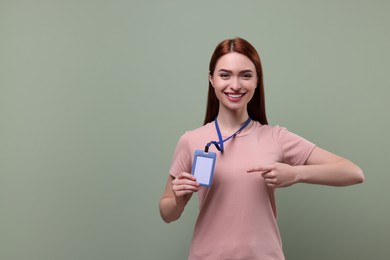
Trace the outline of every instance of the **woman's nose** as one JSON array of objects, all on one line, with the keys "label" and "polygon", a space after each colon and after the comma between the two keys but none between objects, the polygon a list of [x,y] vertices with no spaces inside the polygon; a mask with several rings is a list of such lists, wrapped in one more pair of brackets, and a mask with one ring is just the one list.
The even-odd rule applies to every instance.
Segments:
[{"label": "woman's nose", "polygon": [[241,85],[239,79],[240,78],[233,78],[230,85],[230,88],[235,91],[239,91],[241,89]]}]

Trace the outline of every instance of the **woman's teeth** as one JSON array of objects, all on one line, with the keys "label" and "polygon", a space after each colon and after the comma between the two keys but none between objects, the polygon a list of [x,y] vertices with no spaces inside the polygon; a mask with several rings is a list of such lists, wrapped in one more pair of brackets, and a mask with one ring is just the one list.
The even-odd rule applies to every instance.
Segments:
[{"label": "woman's teeth", "polygon": [[228,97],[235,98],[239,98],[243,96],[243,94],[227,94]]}]

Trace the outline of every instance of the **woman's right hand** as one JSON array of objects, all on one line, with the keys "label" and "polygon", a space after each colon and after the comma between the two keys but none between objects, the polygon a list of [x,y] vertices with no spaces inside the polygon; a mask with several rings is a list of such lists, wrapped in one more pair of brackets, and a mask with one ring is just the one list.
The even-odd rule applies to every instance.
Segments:
[{"label": "woman's right hand", "polygon": [[172,181],[172,190],[174,194],[175,200],[177,206],[185,206],[190,199],[192,195],[194,192],[198,192],[200,186],[195,177],[191,174],[184,172],[180,174]]},{"label": "woman's right hand", "polygon": [[193,193],[198,191],[200,186],[195,177],[188,173],[184,172],[179,174],[176,178],[169,174],[165,189],[165,190],[160,200],[159,206],[160,210],[160,214],[164,221],[168,223],[177,219],[180,217],[186,205],[190,199]]}]

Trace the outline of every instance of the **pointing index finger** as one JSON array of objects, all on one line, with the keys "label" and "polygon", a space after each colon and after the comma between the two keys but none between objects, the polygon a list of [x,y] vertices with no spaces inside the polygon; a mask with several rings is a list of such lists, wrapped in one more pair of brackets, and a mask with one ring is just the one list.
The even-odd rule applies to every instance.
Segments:
[{"label": "pointing index finger", "polygon": [[272,166],[257,166],[259,167],[254,167],[247,169],[247,173],[260,172],[258,173],[264,174],[273,170],[275,168]]}]

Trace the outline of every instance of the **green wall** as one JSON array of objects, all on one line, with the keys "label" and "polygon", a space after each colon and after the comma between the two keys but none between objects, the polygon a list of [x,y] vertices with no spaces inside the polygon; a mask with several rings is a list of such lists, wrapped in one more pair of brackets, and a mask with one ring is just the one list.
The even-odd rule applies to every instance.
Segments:
[{"label": "green wall", "polygon": [[280,226],[287,260],[314,259],[318,260],[341,259],[361,260],[374,259],[389,259],[390,223],[389,120],[390,1],[383,1],[159,1],[88,1],[0,0],[0,260],[185,259],[197,213],[196,196],[191,202],[180,220],[167,226],[159,217],[158,200],[163,191],[174,148],[179,137],[183,132],[201,125],[205,108],[208,66],[209,59],[217,43],[226,38],[240,36],[250,41],[259,51],[264,66],[267,108],[270,123],[282,125],[322,147],[353,160],[365,170],[366,182],[362,185],[340,188],[301,184],[277,191]]}]

